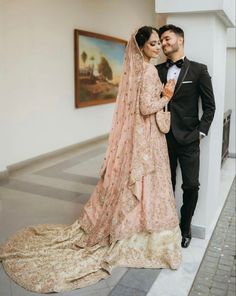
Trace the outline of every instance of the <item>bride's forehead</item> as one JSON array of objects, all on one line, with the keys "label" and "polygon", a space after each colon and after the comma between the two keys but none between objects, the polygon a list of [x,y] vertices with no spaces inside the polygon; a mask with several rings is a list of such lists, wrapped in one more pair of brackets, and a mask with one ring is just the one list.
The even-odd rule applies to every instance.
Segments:
[{"label": "bride's forehead", "polygon": [[153,31],[150,36],[150,37],[148,41],[154,41],[159,40],[159,37],[156,31]]}]

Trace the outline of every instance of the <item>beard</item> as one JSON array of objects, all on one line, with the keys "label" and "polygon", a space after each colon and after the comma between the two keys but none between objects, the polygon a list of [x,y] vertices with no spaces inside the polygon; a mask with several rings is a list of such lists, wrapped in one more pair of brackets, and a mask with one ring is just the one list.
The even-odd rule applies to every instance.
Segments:
[{"label": "beard", "polygon": [[166,51],[164,48],[163,50],[164,54],[168,56],[174,54],[172,53],[178,52],[180,48],[177,42],[176,43],[167,47],[166,46]]}]

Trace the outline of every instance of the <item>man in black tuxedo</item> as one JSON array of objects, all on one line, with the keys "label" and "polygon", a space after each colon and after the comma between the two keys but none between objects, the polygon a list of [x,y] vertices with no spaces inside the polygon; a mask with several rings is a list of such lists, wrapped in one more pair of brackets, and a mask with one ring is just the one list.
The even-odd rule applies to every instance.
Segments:
[{"label": "man in black tuxedo", "polygon": [[[182,234],[182,247],[187,248],[191,240],[191,223],[198,197],[199,183],[200,143],[200,139],[207,135],[214,116],[215,108],[214,96],[212,87],[211,78],[207,70],[207,66],[187,59],[184,54],[184,33],[182,29],[173,25],[165,25],[159,29],[159,35],[163,50],[167,58],[166,62],[156,66],[161,80],[164,84],[170,79],[176,79],[176,85],[173,97],[169,104],[169,109],[171,113],[171,127],[170,131],[166,136],[170,161],[173,190],[175,190],[177,161],[179,162],[182,175],[183,204],[181,208],[181,215],[180,226]],[[203,114],[199,120],[199,98],[201,98],[202,108]]]}]

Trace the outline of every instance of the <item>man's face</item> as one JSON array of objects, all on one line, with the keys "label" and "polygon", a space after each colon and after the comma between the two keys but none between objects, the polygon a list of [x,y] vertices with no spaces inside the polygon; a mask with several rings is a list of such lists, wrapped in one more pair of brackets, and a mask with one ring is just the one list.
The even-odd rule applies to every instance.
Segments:
[{"label": "man's face", "polygon": [[183,39],[181,36],[177,35],[173,32],[169,30],[162,34],[160,39],[163,51],[166,56],[169,56],[176,52],[177,52],[182,48],[183,44]]}]

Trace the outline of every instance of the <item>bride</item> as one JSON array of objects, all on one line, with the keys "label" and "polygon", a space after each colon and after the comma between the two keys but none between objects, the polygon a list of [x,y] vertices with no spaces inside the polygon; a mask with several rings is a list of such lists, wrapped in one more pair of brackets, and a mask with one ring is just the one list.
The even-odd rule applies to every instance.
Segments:
[{"label": "bride", "polygon": [[121,266],[137,268],[166,268],[177,269],[181,262],[181,237],[178,218],[172,189],[167,148],[165,136],[158,128],[155,121],[155,113],[163,109],[173,95],[174,87],[174,82],[170,81],[163,87],[158,76],[156,68],[150,63],[150,59],[159,55],[160,51],[160,43],[157,29],[150,27],[144,26],[131,36],[126,49],[122,75],[117,98],[115,111],[106,154],[100,174],[100,179],[93,193],[84,208],[81,217],[71,225],[40,225],[28,227],[11,236],[0,249],[0,259],[8,275],[16,282],[27,290],[44,293],[64,291],[80,288],[89,285],[107,277],[114,267]]}]

